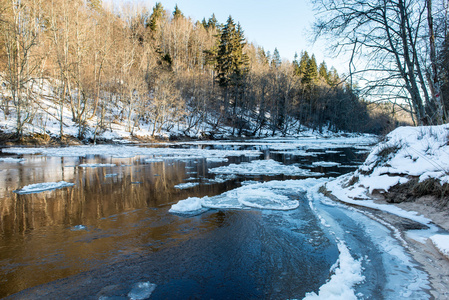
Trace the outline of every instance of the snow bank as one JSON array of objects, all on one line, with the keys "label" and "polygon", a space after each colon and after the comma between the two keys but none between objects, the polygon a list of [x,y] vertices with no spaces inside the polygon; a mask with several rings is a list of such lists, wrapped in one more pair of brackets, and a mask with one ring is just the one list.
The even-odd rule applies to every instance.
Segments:
[{"label": "snow bank", "polygon": [[22,194],[37,193],[50,190],[58,189],[66,187],[74,186],[74,183],[70,183],[63,181],[59,181],[61,182],[55,182],[39,183],[28,185],[18,190],[13,191],[18,194]]},{"label": "snow bank", "polygon": [[395,185],[407,183],[411,177],[419,178],[420,181],[433,178],[444,184],[449,182],[449,124],[448,125],[420,127],[400,127],[388,134],[384,140],[373,148],[366,160],[352,175],[344,175],[328,185],[335,195],[345,201],[370,199],[370,194],[376,191],[381,193],[387,192]]},{"label": "snow bank", "polygon": [[232,164],[215,168],[209,169],[209,173],[220,174],[250,175],[271,175],[269,176],[284,174],[282,175],[297,176],[320,176],[324,174],[320,173],[317,173],[302,169],[296,166],[292,165],[284,165],[276,161],[270,159],[268,160],[256,160],[248,163]]},{"label": "snow bank", "polygon": [[[438,180],[442,183],[448,182],[449,166],[449,124],[445,125],[420,127],[402,127],[398,128],[387,135],[384,141],[375,146],[362,166],[358,170],[355,175],[362,178],[367,176],[373,179],[384,175],[393,176],[400,176],[407,179],[408,175],[418,177],[422,180],[432,177]],[[387,188],[388,184],[385,180]]]},{"label": "snow bank", "polygon": [[355,260],[351,255],[345,243],[340,241],[337,245],[340,253],[339,258],[335,265],[330,269],[333,270],[333,274],[325,284],[321,286],[317,295],[315,292],[307,293],[304,299],[308,300],[319,299],[329,299],[338,300],[336,299],[346,300],[357,299],[353,286],[363,281],[365,278],[362,274],[362,268],[361,259]]},{"label": "snow bank", "polygon": [[449,259],[449,235],[438,234],[431,237],[430,238],[430,239],[434,245],[439,251],[439,252],[445,256]]}]

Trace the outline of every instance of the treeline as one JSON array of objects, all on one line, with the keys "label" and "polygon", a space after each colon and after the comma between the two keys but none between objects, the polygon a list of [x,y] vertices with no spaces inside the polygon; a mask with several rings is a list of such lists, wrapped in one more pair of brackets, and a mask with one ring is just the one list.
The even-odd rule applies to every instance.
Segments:
[{"label": "treeline", "polygon": [[[26,125],[33,122],[43,109],[60,123],[60,137],[64,135],[64,114],[69,112],[79,128],[78,137],[85,137],[88,121],[96,119],[95,133],[107,130],[115,122],[125,123],[130,133],[143,126],[150,128],[153,136],[164,130],[169,131],[175,126],[183,129],[186,135],[191,131],[199,131],[207,124],[213,133],[224,126],[232,127],[235,135],[258,135],[262,132],[278,133],[299,132],[304,125],[318,130],[328,127],[332,130],[380,132],[391,121],[386,113],[369,114],[368,103],[361,100],[348,82],[339,77],[335,68],[328,69],[324,61],[318,65],[314,56],[304,52],[292,62],[282,61],[276,48],[272,54],[262,48],[246,42],[243,29],[230,16],[224,24],[219,23],[214,16],[196,22],[185,16],[177,6],[169,13],[159,2],[149,11],[144,7],[123,6],[120,10],[104,7],[100,0],[0,0],[0,74],[3,86],[0,107],[6,118],[13,116],[16,120],[17,134],[21,138]],[[52,104],[54,110],[50,110],[44,102]]]}]

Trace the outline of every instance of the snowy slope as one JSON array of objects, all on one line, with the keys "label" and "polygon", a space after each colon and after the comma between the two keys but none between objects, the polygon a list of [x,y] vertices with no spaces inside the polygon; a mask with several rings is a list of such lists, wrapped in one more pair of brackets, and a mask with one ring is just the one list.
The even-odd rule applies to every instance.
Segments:
[{"label": "snowy slope", "polygon": [[[430,178],[438,182],[442,186],[449,184],[449,124],[438,126],[414,127],[401,127],[388,134],[384,140],[374,147],[364,163],[354,173],[345,175],[327,183],[326,187],[335,196],[342,201],[349,203],[381,210],[430,226],[432,220],[424,217],[415,212],[405,211],[395,206],[375,203],[372,198],[373,192],[387,193],[393,186],[406,183],[413,179],[417,179],[420,183]],[[449,256],[449,245],[447,236],[435,235],[436,229],[432,229],[420,242],[424,242],[429,238],[442,253]]]}]

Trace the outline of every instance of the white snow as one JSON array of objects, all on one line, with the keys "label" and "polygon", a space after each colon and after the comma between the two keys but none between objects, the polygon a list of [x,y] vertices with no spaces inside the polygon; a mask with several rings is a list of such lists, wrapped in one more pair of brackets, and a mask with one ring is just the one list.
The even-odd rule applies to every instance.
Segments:
[{"label": "white snow", "polygon": [[150,298],[151,295],[155,289],[156,289],[157,285],[149,282],[139,282],[135,284],[132,287],[131,291],[127,295],[129,299],[134,300],[141,300]]},{"label": "white snow", "polygon": [[58,181],[60,182],[55,182],[39,183],[28,185],[18,190],[13,191],[18,194],[38,193],[41,192],[51,190],[58,189],[66,187],[74,186],[74,183],[70,183],[63,181]]},{"label": "white snow", "polygon": [[284,174],[282,175],[299,176],[319,176],[324,174],[313,172],[306,170],[302,169],[294,165],[284,165],[272,159],[266,160],[256,160],[248,163],[232,164],[215,168],[209,169],[209,173],[222,174],[251,175],[271,175],[269,176]]},{"label": "white snow", "polygon": [[437,234],[430,237],[430,239],[434,245],[440,252],[440,253],[444,255],[449,259],[449,235],[445,234]]},{"label": "white snow", "polygon": [[361,259],[355,260],[351,255],[345,243],[340,241],[337,245],[340,253],[339,258],[335,265],[331,269],[333,273],[329,280],[319,288],[318,294],[314,292],[307,293],[304,299],[309,300],[317,299],[336,300],[347,300],[358,299],[353,288],[357,284],[363,281],[365,278],[362,274],[362,268]]},{"label": "white snow", "polygon": [[394,205],[380,204],[374,203],[371,194],[375,192],[387,192],[394,185],[407,183],[411,177],[419,178],[420,182],[432,178],[443,184],[449,184],[449,124],[437,126],[401,127],[396,129],[386,136],[385,140],[374,147],[363,164],[353,173],[344,175],[326,184],[326,188],[341,201],[388,212],[429,226],[430,230],[412,230],[407,232],[408,236],[422,243],[429,239],[434,243],[441,253],[449,253],[449,243],[444,242],[445,237],[435,234],[438,230],[431,222],[431,220],[422,216],[415,212],[403,210]]}]

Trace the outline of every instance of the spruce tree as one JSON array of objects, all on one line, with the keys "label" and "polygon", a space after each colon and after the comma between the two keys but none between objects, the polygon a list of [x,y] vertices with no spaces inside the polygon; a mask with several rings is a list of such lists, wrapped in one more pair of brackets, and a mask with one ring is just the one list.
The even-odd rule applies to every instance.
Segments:
[{"label": "spruce tree", "polygon": [[272,58],[271,62],[271,66],[274,68],[278,68],[281,64],[281,58],[279,52],[277,48],[275,48]]},{"label": "spruce tree", "polygon": [[325,83],[329,83],[329,75],[326,64],[324,61],[320,64],[318,73],[320,78],[324,79],[327,82]]},{"label": "spruce tree", "polygon": [[298,74],[301,76],[304,76],[305,72],[306,74],[307,66],[308,64],[310,59],[307,51],[305,51],[301,53],[301,58],[300,58]]},{"label": "spruce tree", "polygon": [[224,87],[237,86],[243,77],[248,71],[249,60],[247,55],[243,51],[244,46],[246,44],[240,24],[236,26],[231,16],[227,19],[227,23],[223,27],[220,39],[220,43],[218,48],[216,69],[217,73],[217,79],[220,86]]},{"label": "spruce tree", "polygon": [[316,60],[314,55],[312,55],[312,56],[308,61],[307,63],[305,72],[303,76],[302,81],[304,84],[309,85],[313,84],[318,75],[317,66]]},{"label": "spruce tree", "polygon": [[183,13],[182,13],[177,4],[176,3],[175,8],[173,12],[173,18],[175,19],[184,17]]},{"label": "spruce tree", "polygon": [[149,27],[151,31],[156,31],[157,29],[158,24],[163,15],[164,9],[161,3],[159,2],[157,2],[153,8],[153,11],[149,19],[149,22],[147,23],[147,27]]}]

